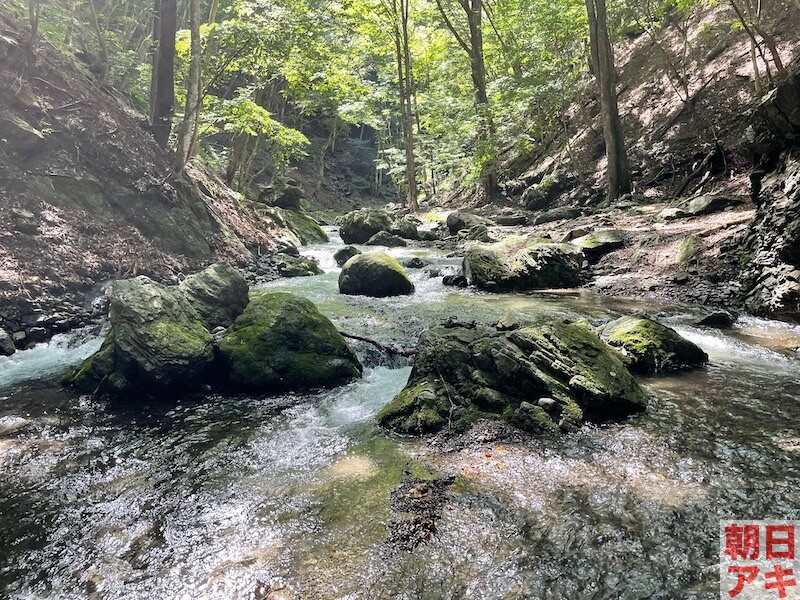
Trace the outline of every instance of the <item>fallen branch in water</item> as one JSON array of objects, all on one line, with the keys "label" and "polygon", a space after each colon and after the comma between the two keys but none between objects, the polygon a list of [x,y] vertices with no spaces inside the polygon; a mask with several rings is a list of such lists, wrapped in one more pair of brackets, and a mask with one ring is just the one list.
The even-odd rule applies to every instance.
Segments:
[{"label": "fallen branch in water", "polygon": [[400,356],[407,357],[413,356],[417,352],[415,348],[405,349],[399,349],[395,347],[383,344],[375,340],[361,336],[341,331],[339,332],[343,337],[371,344],[379,349],[388,353]]}]

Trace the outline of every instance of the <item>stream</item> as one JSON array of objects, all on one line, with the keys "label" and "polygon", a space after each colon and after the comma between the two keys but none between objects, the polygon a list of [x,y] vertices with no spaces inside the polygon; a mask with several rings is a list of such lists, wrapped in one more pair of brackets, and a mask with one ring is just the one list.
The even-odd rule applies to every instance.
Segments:
[{"label": "stream", "polygon": [[[729,332],[690,326],[704,312],[701,307],[604,297],[584,290],[502,295],[446,287],[424,269],[455,270],[460,261],[434,249],[409,247],[387,250],[400,260],[419,256],[431,265],[408,271],[417,288],[414,296],[385,299],[339,296],[333,252],[343,245],[334,228],[328,228],[332,242],[302,250],[318,259],[326,273],[315,277],[278,280],[253,291],[288,291],[308,297],[344,331],[403,347],[413,347],[421,331],[447,318],[488,322],[511,313],[521,320],[541,313],[598,323],[635,310],[647,311],[702,347],[711,357],[707,369],[641,379],[653,399],[646,412],[623,423],[585,426],[575,433],[525,444],[486,442],[476,449],[448,451],[422,441],[390,437],[375,426],[373,416],[404,387],[411,368],[406,359],[390,359],[368,345],[355,345],[366,367],[363,379],[337,389],[267,398],[205,394],[162,403],[108,402],[67,393],[58,387],[59,374],[99,348],[102,331],[76,331],[0,361],[0,599],[287,599],[291,598],[404,599],[628,599],[719,598],[719,520],[731,518],[800,519],[800,399],[799,327],[744,316]],[[401,553],[386,544],[391,492],[408,473],[417,476],[457,475],[433,542]]]}]

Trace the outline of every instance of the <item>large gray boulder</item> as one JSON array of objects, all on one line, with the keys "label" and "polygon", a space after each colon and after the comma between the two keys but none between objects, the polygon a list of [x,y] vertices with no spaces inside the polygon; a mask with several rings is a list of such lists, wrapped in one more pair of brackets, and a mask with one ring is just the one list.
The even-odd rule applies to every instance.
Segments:
[{"label": "large gray boulder", "polygon": [[600,332],[601,337],[610,345],[616,348],[628,358],[630,370],[641,373],[652,373],[696,368],[706,363],[709,357],[700,347],[679,335],[675,330],[649,319],[642,317],[626,316],[605,325]]},{"label": "large gray boulder", "polygon": [[480,418],[507,420],[521,428],[536,433],[573,429],[587,419],[600,420],[620,418],[644,410],[648,397],[627,369],[618,354],[606,346],[587,325],[558,320],[542,320],[534,324],[509,330],[505,325],[494,327],[478,324],[448,324],[430,329],[421,336],[409,381],[403,391],[376,415],[381,425],[399,433],[418,434],[438,431],[444,428],[462,429]]},{"label": "large gray boulder", "polygon": [[446,225],[451,235],[456,235],[459,231],[471,228],[482,225],[489,227],[495,224],[489,219],[459,210],[452,212],[447,216]]},{"label": "large gray boulder", "polygon": [[199,381],[211,366],[214,358],[212,338],[201,317],[178,287],[168,288],[143,276],[132,279],[114,282],[110,303],[109,315],[111,330],[100,351],[65,376],[64,383],[86,393],[102,392],[111,393],[149,393],[175,388],[184,389]]},{"label": "large gray boulder", "polygon": [[179,284],[179,289],[199,315],[206,327],[211,330],[219,326],[227,327],[242,313],[249,301],[249,286],[242,276],[233,268],[229,265],[224,263],[216,263],[196,274],[189,276]]},{"label": "large gray boulder", "polygon": [[471,246],[466,251],[462,266],[465,275],[471,284],[481,289],[493,291],[520,291],[541,289],[574,287],[580,284],[579,274],[583,257],[578,249],[568,244],[555,244],[540,238],[521,239],[515,237],[496,244],[479,244]]},{"label": "large gray boulder", "polygon": [[345,244],[362,244],[366,242],[374,235],[382,231],[389,231],[393,222],[391,215],[387,211],[375,209],[361,209],[347,214],[342,217],[339,222],[340,228],[339,232]]},{"label": "large gray boulder", "polygon": [[288,293],[274,293],[255,297],[220,340],[218,349],[232,385],[237,388],[264,393],[279,393],[289,390],[336,386],[361,376],[362,366],[336,327],[307,299]]},{"label": "large gray boulder", "polygon": [[342,268],[338,282],[340,293],[348,295],[360,295],[378,297],[409,295],[414,292],[414,286],[399,263],[385,252],[373,252],[366,254],[360,254],[347,261]]}]

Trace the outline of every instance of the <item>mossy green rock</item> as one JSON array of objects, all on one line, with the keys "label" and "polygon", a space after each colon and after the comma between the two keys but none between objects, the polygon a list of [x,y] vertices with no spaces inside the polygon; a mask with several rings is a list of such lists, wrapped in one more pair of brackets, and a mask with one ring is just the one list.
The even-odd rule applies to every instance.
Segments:
[{"label": "mossy green rock", "polygon": [[414,294],[414,286],[399,263],[389,255],[383,252],[372,252],[365,254],[360,254],[351,258],[343,265],[338,282],[340,293],[348,295],[360,295],[376,297],[385,297]]},{"label": "mossy green rock", "polygon": [[446,220],[447,227],[451,235],[456,235],[459,231],[472,228],[481,225],[490,226],[495,224],[489,219],[461,211],[452,211],[448,216]]},{"label": "mossy green rock", "polygon": [[317,275],[325,273],[314,259],[299,256],[299,257],[283,255],[277,263],[277,269],[281,276],[290,278],[295,277],[304,277]]},{"label": "mossy green rock", "polygon": [[644,317],[626,316],[609,323],[601,329],[600,334],[605,341],[628,357],[631,370],[642,373],[652,373],[664,371],[673,371],[698,367],[708,362],[708,355],[697,345],[681,336],[675,330]]},{"label": "mossy green rock", "polygon": [[114,282],[109,313],[111,330],[101,349],[64,378],[64,383],[86,393],[150,393],[172,388],[185,388],[197,382],[206,374],[214,359],[212,337],[199,314],[177,287],[170,288],[159,284],[143,276],[132,279]]},{"label": "mossy green rock", "polygon": [[371,237],[365,243],[365,245],[373,246],[396,247],[403,247],[407,246],[407,242],[404,239],[397,235],[392,234],[386,231],[380,231]]},{"label": "mossy green rock", "polygon": [[389,232],[402,238],[410,240],[418,240],[419,238],[418,226],[422,223],[417,218],[410,215],[404,215],[394,219],[390,228]]},{"label": "mossy green rock", "polygon": [[347,214],[342,217],[339,222],[340,228],[339,232],[342,239],[346,244],[362,244],[366,242],[374,235],[382,231],[389,231],[392,226],[392,218],[390,214],[384,210],[374,209],[361,209]]},{"label": "mossy green rock", "polygon": [[361,376],[362,366],[353,352],[331,321],[326,317],[307,299],[289,293],[271,293],[254,298],[242,314],[223,336],[218,345],[218,351],[227,370],[232,385],[241,389],[267,393],[280,393],[288,390],[335,386]]},{"label": "mossy green rock", "polygon": [[602,229],[572,240],[571,243],[579,248],[586,256],[591,261],[595,261],[604,255],[617,249],[622,247],[625,242],[625,237],[623,231],[616,229]]},{"label": "mossy green rock", "polygon": [[644,410],[648,397],[627,369],[618,354],[609,348],[584,324],[553,320],[544,320],[512,331],[501,331],[494,327],[478,324],[450,324],[433,328],[421,335],[408,385],[376,416],[380,424],[399,433],[416,434],[435,432],[447,427],[462,429],[479,418],[502,419],[534,433],[554,432],[574,428],[586,419],[599,420],[622,417]]},{"label": "mossy green rock", "polygon": [[276,221],[284,225],[296,238],[293,242],[296,245],[306,245],[320,243],[326,243],[330,240],[325,232],[316,221],[298,209],[290,209],[272,208],[268,212]]},{"label": "mossy green rock", "polygon": [[582,255],[575,247],[565,244],[554,244],[540,238],[520,239],[487,245],[473,245],[467,249],[462,266],[465,275],[470,283],[481,289],[495,291],[520,291],[540,289],[573,287],[580,284],[579,274]]},{"label": "mossy green rock", "polygon": [[684,263],[688,262],[696,256],[703,249],[703,243],[701,238],[697,235],[689,235],[682,239],[681,239],[676,248],[676,258],[679,263]]}]

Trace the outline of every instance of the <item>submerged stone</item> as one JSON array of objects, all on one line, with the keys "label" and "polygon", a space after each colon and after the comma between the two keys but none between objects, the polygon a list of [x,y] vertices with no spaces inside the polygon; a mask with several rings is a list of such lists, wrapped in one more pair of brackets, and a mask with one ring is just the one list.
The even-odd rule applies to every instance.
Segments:
[{"label": "submerged stone", "polygon": [[288,390],[335,386],[361,376],[362,366],[353,352],[331,321],[326,317],[307,299],[289,293],[272,293],[254,298],[220,340],[218,349],[232,385],[238,388],[266,393],[278,393]]},{"label": "submerged stone", "polygon": [[708,362],[708,355],[697,345],[681,336],[674,330],[659,323],[643,317],[626,316],[611,322],[601,329],[600,335],[607,343],[622,352],[630,361],[629,369],[642,373],[654,373],[664,371],[673,371],[698,367]]},{"label": "submerged stone", "polygon": [[460,429],[481,418],[506,420],[525,430],[540,433],[571,429],[587,419],[599,420],[623,417],[643,410],[647,402],[646,395],[625,366],[618,354],[606,346],[586,325],[555,320],[544,320],[509,332],[485,325],[449,324],[432,328],[421,336],[408,384],[377,416],[380,425],[401,433],[418,434],[438,431],[445,428]]}]

